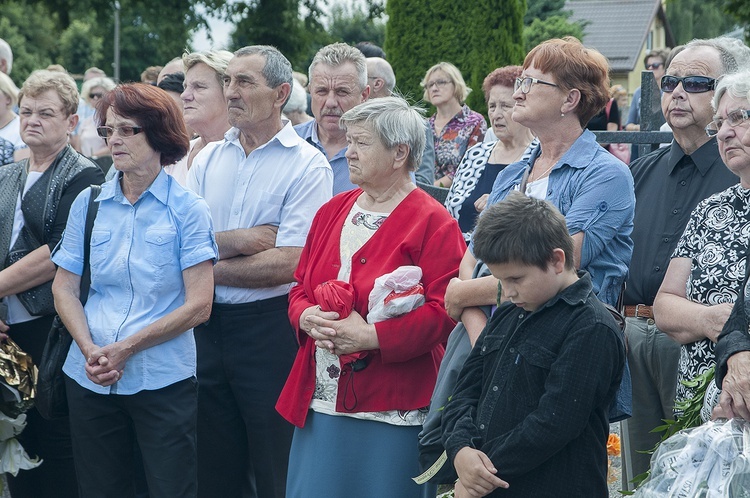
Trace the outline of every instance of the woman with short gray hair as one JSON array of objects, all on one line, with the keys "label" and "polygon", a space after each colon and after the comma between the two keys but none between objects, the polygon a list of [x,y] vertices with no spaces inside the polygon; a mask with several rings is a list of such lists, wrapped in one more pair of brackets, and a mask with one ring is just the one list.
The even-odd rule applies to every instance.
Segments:
[{"label": "woman with short gray hair", "polygon": [[[360,187],[337,195],[317,212],[295,273],[297,284],[290,292],[289,316],[301,347],[276,407],[281,415],[295,425],[287,481],[287,497],[336,496],[419,498],[423,490],[410,479],[419,474],[417,440],[444,351],[443,345],[454,324],[444,309],[443,298],[449,280],[456,275],[465,244],[457,224],[443,207],[413,183],[409,173],[419,164],[425,143],[424,123],[420,113],[400,98],[384,97],[362,103],[340,117],[349,144],[346,153],[351,181]],[[417,268],[425,304],[410,306],[388,318],[376,318],[372,293],[377,277]],[[333,291],[345,304],[338,310],[324,296]]]},{"label": "woman with short gray hair", "polygon": [[[702,400],[701,416],[703,421],[709,420],[721,394],[719,387],[727,368],[726,361],[735,350],[725,347],[723,359],[720,354],[722,327],[733,336],[734,346],[743,341],[747,343],[747,322],[741,331],[732,330],[730,323],[737,321],[733,315],[723,325],[734,303],[738,303],[733,314],[737,315],[737,307],[745,306],[746,273],[750,227],[750,146],[744,144],[743,139],[750,129],[750,69],[726,76],[717,82],[713,100],[714,118],[706,127],[706,134],[716,138],[721,159],[728,169],[739,177],[739,183],[702,201],[696,206],[672,256],[662,284],[654,301],[654,313],[657,326],[681,344],[681,349],[675,398],[676,412],[680,415],[685,404],[694,402],[698,387],[690,382],[716,366],[717,382],[708,382]],[[736,399],[738,411],[728,417],[745,415],[747,401]],[[688,316],[699,325],[700,331],[687,330],[683,316]]]}]

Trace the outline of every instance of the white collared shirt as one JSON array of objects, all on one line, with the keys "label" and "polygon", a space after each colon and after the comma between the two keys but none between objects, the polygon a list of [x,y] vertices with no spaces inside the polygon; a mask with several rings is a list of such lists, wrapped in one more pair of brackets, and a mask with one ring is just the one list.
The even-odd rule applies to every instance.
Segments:
[{"label": "white collared shirt", "polygon": [[[217,232],[268,224],[278,226],[276,247],[303,247],[315,212],[332,197],[333,172],[325,156],[297,135],[289,122],[271,140],[246,155],[240,141],[240,130],[232,127],[225,135],[225,141],[210,143],[196,156],[188,173],[187,187],[202,196],[208,202]],[[288,293],[291,283],[275,287],[263,288],[246,288],[215,286],[215,301],[219,303],[238,304],[276,297]]]}]

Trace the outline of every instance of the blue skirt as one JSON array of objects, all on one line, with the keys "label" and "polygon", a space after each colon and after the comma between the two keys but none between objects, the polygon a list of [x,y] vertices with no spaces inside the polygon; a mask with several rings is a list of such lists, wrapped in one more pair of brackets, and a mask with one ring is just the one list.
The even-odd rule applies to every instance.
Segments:
[{"label": "blue skirt", "polygon": [[286,494],[286,498],[381,498],[385,497],[412,498],[425,498],[429,487],[417,485],[411,478],[420,474],[418,462],[418,435],[422,427],[397,426],[375,421],[362,420],[344,416],[334,416],[315,412],[310,409],[304,429],[295,428],[290,454]]}]

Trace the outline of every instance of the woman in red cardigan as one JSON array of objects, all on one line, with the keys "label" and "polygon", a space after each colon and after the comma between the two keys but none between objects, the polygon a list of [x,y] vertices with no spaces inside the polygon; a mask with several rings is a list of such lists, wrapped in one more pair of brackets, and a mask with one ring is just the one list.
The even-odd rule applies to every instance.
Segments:
[{"label": "woman in red cardigan", "polygon": [[[399,98],[389,97],[367,101],[344,114],[340,120],[347,133],[350,180],[361,188],[336,196],[316,213],[295,277],[298,283],[290,292],[289,317],[298,334],[300,349],[276,409],[296,427],[291,451],[287,483],[287,497],[379,497],[383,496],[420,497],[421,489],[410,478],[419,474],[417,439],[444,351],[443,346],[454,324],[444,309],[443,298],[448,281],[455,276],[465,247],[459,227],[442,206],[414,185],[409,174],[418,165],[425,145],[424,122],[418,111]],[[425,303],[402,315],[368,324],[368,300],[376,278],[407,265],[421,268]],[[316,298],[318,285],[332,281],[352,291],[353,311],[344,317]]]}]

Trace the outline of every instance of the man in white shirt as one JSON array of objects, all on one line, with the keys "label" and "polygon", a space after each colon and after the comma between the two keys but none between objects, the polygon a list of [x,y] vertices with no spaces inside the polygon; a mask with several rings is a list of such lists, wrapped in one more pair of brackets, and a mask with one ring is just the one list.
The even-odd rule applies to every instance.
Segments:
[{"label": "man in white shirt", "polygon": [[236,51],[224,74],[224,90],[231,127],[223,142],[212,142],[195,158],[188,177],[188,187],[204,197],[211,209],[221,259],[214,268],[216,290],[210,322],[195,328],[199,390],[198,437],[199,497],[284,497],[286,472],[293,428],[276,413],[274,406],[296,355],[297,343],[287,315],[287,294],[314,214],[332,195],[333,173],[325,157],[297,135],[289,122],[282,122],[281,111],[291,92],[292,68],[288,60],[272,46],[250,46]]}]

